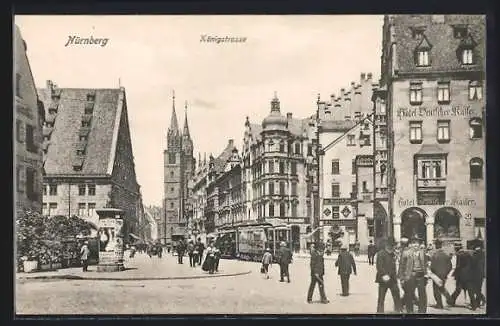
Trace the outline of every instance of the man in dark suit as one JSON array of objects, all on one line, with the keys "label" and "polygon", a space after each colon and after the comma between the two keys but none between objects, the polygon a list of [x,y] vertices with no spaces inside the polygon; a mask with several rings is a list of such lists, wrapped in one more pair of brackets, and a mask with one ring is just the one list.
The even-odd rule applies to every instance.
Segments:
[{"label": "man in dark suit", "polygon": [[184,242],[183,240],[179,240],[176,247],[178,258],[178,264],[183,264],[183,258],[185,251],[186,247]]},{"label": "man in dark suit", "polygon": [[427,262],[424,250],[420,249],[420,239],[416,236],[412,237],[410,247],[402,252],[398,274],[404,291],[404,301],[407,313],[413,313],[414,294],[417,289],[418,295],[418,313],[426,313],[427,309],[427,299],[426,286],[427,282],[426,275]]},{"label": "man in dark suit", "polygon": [[368,258],[369,265],[374,265],[374,260],[376,252],[376,247],[372,240],[370,240],[369,243],[367,250]]},{"label": "man in dark suit", "polygon": [[342,292],[341,296],[349,296],[349,281],[351,273],[356,274],[356,265],[353,257],[351,253],[347,251],[347,245],[342,245],[341,250],[335,264],[338,268],[338,275],[340,276],[341,282]]},{"label": "man in dark suit", "polygon": [[484,281],[485,275],[485,257],[484,252],[482,248],[482,244],[477,244],[474,249],[472,256],[473,267],[472,276],[471,286],[472,290],[471,303],[471,309],[474,310],[478,308],[481,304],[486,302],[486,298],[482,293],[482,286]]},{"label": "man in dark suit", "polygon": [[397,282],[396,263],[396,255],[394,251],[394,240],[392,238],[385,240],[384,248],[377,253],[376,266],[377,272],[375,282],[379,284],[378,290],[377,313],[384,313],[384,308],[385,296],[388,289],[390,290],[393,299],[395,311],[400,312],[402,308],[400,292]]},{"label": "man in dark suit", "polygon": [[451,306],[454,306],[458,297],[463,290],[468,294],[472,301],[472,286],[471,286],[473,265],[472,262],[472,257],[470,253],[463,249],[462,245],[458,242],[455,246],[456,258],[455,270],[454,270],[452,275],[455,279],[456,284],[454,292],[451,295],[450,301],[447,304]]},{"label": "man in dark suit", "polygon": [[329,301],[327,300],[324,288],[324,278],[323,280],[324,272],[324,264],[323,251],[319,244],[311,244],[310,260],[311,280],[307,295],[307,302],[312,304],[312,298],[313,294],[316,284],[318,284],[321,299],[321,303],[329,303]]},{"label": "man in dark suit", "polygon": [[287,282],[290,283],[289,266],[289,265],[292,261],[292,254],[291,250],[287,247],[285,242],[281,242],[280,247],[278,254],[278,262],[280,266],[280,282],[284,282],[284,278],[286,275],[287,279]]},{"label": "man in dark suit", "polygon": [[440,278],[442,282],[442,286],[438,286],[434,281],[433,284],[433,293],[436,303],[436,308],[443,309],[442,295],[444,295],[448,303],[451,298],[448,292],[445,287],[446,280],[449,274],[452,269],[451,257],[442,249],[442,241],[438,239],[435,242],[435,250],[430,259],[430,269],[432,273],[433,273]]}]

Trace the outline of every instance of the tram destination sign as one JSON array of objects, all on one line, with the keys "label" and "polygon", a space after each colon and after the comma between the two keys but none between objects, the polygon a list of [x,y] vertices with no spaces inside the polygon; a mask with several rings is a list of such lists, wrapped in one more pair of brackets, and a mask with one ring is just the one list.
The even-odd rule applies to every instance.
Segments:
[{"label": "tram destination sign", "polygon": [[470,117],[477,116],[477,112],[469,106],[438,106],[436,107],[426,107],[404,108],[399,108],[396,113],[397,117],[401,120],[405,119],[418,118],[435,118],[458,117],[463,117],[465,118]]}]

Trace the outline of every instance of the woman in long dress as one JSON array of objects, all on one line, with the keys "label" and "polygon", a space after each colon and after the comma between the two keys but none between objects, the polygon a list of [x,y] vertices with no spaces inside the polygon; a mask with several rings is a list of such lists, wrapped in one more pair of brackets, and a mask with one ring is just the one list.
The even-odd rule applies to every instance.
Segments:
[{"label": "woman in long dress", "polygon": [[206,252],[205,260],[202,266],[202,269],[209,272],[209,274],[213,274],[214,273],[215,263],[215,257],[214,244],[212,241],[208,246]]}]

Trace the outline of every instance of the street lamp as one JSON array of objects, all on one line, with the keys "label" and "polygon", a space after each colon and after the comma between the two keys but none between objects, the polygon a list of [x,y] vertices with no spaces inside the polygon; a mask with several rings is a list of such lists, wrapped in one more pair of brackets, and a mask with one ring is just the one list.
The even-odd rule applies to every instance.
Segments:
[{"label": "street lamp", "polygon": [[312,186],[313,204],[313,233],[314,231],[313,238],[315,243],[320,243],[320,233],[319,229],[320,219],[320,200],[319,195],[320,191],[320,156],[322,153],[319,136],[320,134],[320,118],[319,114],[320,106],[320,94],[318,94],[316,115],[315,122],[315,140],[314,138],[316,144],[312,164],[312,168],[315,173],[314,174]]}]

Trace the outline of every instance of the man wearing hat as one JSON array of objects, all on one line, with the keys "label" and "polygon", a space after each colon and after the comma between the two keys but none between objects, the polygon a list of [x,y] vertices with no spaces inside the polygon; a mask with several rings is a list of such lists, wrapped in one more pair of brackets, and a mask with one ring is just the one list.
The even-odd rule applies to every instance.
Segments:
[{"label": "man wearing hat", "polygon": [[344,244],[341,246],[341,250],[337,259],[334,266],[338,267],[338,275],[340,276],[341,282],[342,292],[342,296],[349,296],[349,284],[350,274],[352,273],[356,276],[356,265],[353,257],[351,253],[347,250],[347,246],[348,245]]},{"label": "man wearing hat", "polygon": [[473,278],[471,286],[472,286],[473,297],[471,297],[471,308],[474,310],[482,304],[486,303],[486,299],[482,292],[482,286],[484,281],[485,275],[485,258],[482,241],[478,240],[478,241],[475,245],[474,251],[472,254],[472,258],[474,270],[472,274]]},{"label": "man wearing hat", "polygon": [[437,282],[433,282],[433,293],[436,303],[436,308],[443,309],[442,295],[444,295],[446,299],[446,302],[449,302],[451,298],[448,292],[445,287],[445,283],[448,275],[452,269],[451,257],[442,249],[442,242],[440,239],[436,239],[434,244],[435,246],[435,250],[430,259],[430,271],[436,275],[442,282],[441,286],[435,283]]},{"label": "man wearing hat", "polygon": [[424,250],[420,250],[420,239],[416,235],[411,238],[410,248],[402,253],[401,257],[399,275],[404,292],[404,301],[407,313],[413,313],[413,308],[415,289],[418,293],[418,313],[426,313],[427,305],[426,282],[427,284],[426,273],[427,263]]},{"label": "man wearing hat", "polygon": [[307,302],[312,304],[312,298],[313,294],[316,284],[318,284],[319,291],[320,293],[321,303],[325,304],[329,303],[325,293],[324,286],[324,278],[323,280],[324,272],[324,266],[323,249],[319,244],[311,243],[311,249],[310,253],[311,257],[310,260],[311,280],[307,295]]},{"label": "man wearing hat", "polygon": [[285,242],[281,242],[280,244],[280,248],[278,254],[278,262],[280,266],[280,282],[284,282],[284,278],[286,275],[287,279],[287,282],[290,283],[289,269],[289,265],[292,261],[292,254],[291,250],[287,247]]},{"label": "man wearing hat", "polygon": [[455,243],[455,253],[456,259],[455,268],[452,275],[455,279],[455,289],[451,296],[450,300],[447,305],[454,306],[458,297],[462,291],[468,292],[469,296],[472,301],[472,287],[471,285],[473,277],[472,278],[473,266],[472,255],[464,249],[461,243]]},{"label": "man wearing hat", "polygon": [[88,241],[86,240],[81,248],[80,252],[81,254],[81,260],[83,271],[83,272],[87,272],[88,270],[88,260],[90,252],[90,250],[88,246]]},{"label": "man wearing hat", "polygon": [[367,250],[368,258],[369,265],[374,265],[374,260],[376,253],[376,247],[372,240],[370,240],[368,246]]},{"label": "man wearing hat", "polygon": [[393,299],[395,311],[400,312],[402,308],[400,293],[397,281],[396,264],[396,254],[394,251],[394,241],[391,237],[384,242],[384,248],[377,253],[376,264],[377,273],[375,282],[379,284],[377,306],[377,313],[384,313],[384,308],[385,296],[388,289],[390,290]]}]

